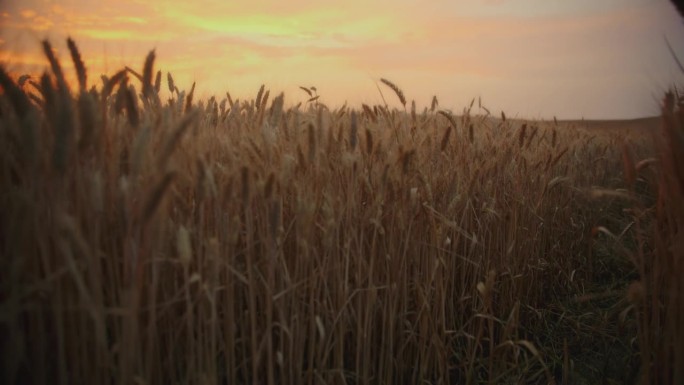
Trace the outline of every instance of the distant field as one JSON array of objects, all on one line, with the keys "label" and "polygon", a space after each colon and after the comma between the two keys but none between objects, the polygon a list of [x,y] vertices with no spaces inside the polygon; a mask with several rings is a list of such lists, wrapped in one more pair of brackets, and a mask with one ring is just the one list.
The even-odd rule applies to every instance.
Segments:
[{"label": "distant field", "polygon": [[[314,96],[306,103],[286,110],[283,95],[272,95],[264,85],[248,100],[235,100],[228,94],[197,101],[193,90],[178,90],[171,74],[154,70],[154,53],[150,53],[142,70],[125,69],[90,82],[77,47],[69,43],[79,83],[69,86],[48,42],[43,45],[52,70],[40,78],[13,79],[0,70],[0,310],[0,347],[3,384],[320,384],[681,383],[684,362],[681,227],[684,223],[683,138],[672,98],[666,99],[663,117],[623,121],[542,122],[494,119],[483,104],[472,102],[459,117],[440,107],[436,97],[425,111],[417,111],[395,83],[381,80],[397,96],[392,105],[326,106]],[[662,130],[661,141],[634,140],[626,131]]]},{"label": "distant field", "polygon": [[626,120],[565,120],[560,122],[561,124],[577,126],[581,128],[592,129],[613,130],[618,129],[640,131],[658,131],[661,127],[661,117],[657,116],[655,117],[650,117]]}]

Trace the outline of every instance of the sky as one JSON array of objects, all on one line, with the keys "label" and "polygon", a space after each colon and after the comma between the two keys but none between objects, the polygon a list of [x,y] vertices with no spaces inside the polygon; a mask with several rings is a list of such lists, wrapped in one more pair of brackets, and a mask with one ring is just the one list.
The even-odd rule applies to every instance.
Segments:
[{"label": "sky", "polygon": [[338,1],[320,0],[182,0],[26,0],[16,1],[0,0],[0,63],[14,74],[40,73],[48,67],[39,43],[46,38],[52,42],[68,72],[73,72],[65,41],[69,35],[77,42],[88,68],[89,84],[101,86],[100,74],[112,74],[126,65],[141,70],[148,51],[156,49],[155,69],[171,72],[179,88],[188,90],[195,81],[199,97],[224,97],[227,90],[234,99],[253,99],[262,83],[274,94],[283,91],[288,105],[304,102],[309,98],[298,86],[316,86],[322,102],[333,106],[383,103],[378,86],[391,106],[401,107],[391,91],[378,82],[385,77],[400,87],[409,101],[415,100],[420,109],[429,104],[435,94],[441,107],[458,113],[476,97],[492,111],[505,111],[507,116],[529,119],[623,119],[657,115],[663,92],[671,86],[684,83],[684,76],[667,48],[666,39],[684,61],[684,23],[668,0],[399,0],[387,1],[353,0]]}]

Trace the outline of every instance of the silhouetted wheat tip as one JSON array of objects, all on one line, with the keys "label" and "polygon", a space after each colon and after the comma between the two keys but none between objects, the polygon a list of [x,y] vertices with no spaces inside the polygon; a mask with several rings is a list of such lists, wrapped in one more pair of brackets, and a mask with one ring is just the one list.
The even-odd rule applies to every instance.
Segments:
[{"label": "silhouetted wheat tip", "polygon": [[23,87],[25,83],[31,79],[31,76],[27,74],[24,74],[19,77],[17,81],[17,85],[20,87]]},{"label": "silhouetted wheat tip", "polygon": [[80,53],[77,46],[73,40],[69,37],[67,40],[67,43],[76,72],[80,89],[82,93],[86,90],[87,86],[87,74],[85,66]]},{"label": "silhouetted wheat tip", "polygon": [[448,112],[443,110],[438,111],[438,113],[445,117],[451,124],[455,129],[457,126],[456,122],[452,115]]},{"label": "silhouetted wheat tip", "polygon": [[261,104],[259,107],[260,112],[261,111],[264,111],[268,102],[268,101],[270,94],[270,90],[266,90],[266,91],[262,97]]},{"label": "silhouetted wheat tip", "polygon": [[481,108],[485,111],[487,116],[491,115],[491,114],[490,110],[486,107],[485,106],[481,106]]},{"label": "silhouetted wheat tip", "polygon": [[189,93],[186,97],[185,112],[188,113],[192,107],[192,103],[195,89],[196,84],[194,81],[193,84]]},{"label": "silhouetted wheat tip", "polygon": [[51,45],[48,40],[44,40],[42,44],[44,52],[50,64],[52,71],[56,78],[58,83],[58,87],[60,90],[67,91],[68,87],[60,63],[56,57]]},{"label": "silhouetted wheat tip", "polygon": [[438,100],[436,96],[433,96],[430,109],[431,113],[432,111],[433,113],[438,106],[439,105]]},{"label": "silhouetted wheat tip", "polygon": [[132,68],[128,66],[126,66],[125,69],[134,76],[141,82],[143,82],[143,76],[135,70]]},{"label": "silhouetted wheat tip", "polygon": [[158,94],[160,92],[161,86],[161,80],[162,74],[161,70],[158,70],[156,75],[154,87],[155,91]]},{"label": "silhouetted wheat tip", "polygon": [[270,115],[270,120],[269,122],[272,127],[275,128],[280,124],[281,116],[283,111],[284,101],[284,93],[281,92],[277,97],[275,97],[272,103]]},{"label": "silhouetted wheat tip", "polygon": [[168,72],[167,75],[167,80],[168,88],[170,93],[173,94],[175,87],[174,80],[170,72]]},{"label": "silhouetted wheat tip", "polygon": [[258,110],[261,106],[261,100],[265,89],[265,85],[262,84],[258,91],[255,102],[255,106]]},{"label": "silhouetted wheat tip", "polygon": [[124,69],[119,71],[106,81],[103,87],[102,92],[102,100],[104,101],[112,92],[117,84],[126,78],[127,70]]},{"label": "silhouetted wheat tip", "polygon": [[0,67],[0,84],[9,98],[17,115],[23,118],[28,113],[31,104],[25,93],[16,85],[5,71],[3,67]]},{"label": "silhouetted wheat tip", "polygon": [[307,88],[302,86],[298,87],[303,90],[303,91],[307,93],[310,98],[313,97],[312,91]]},{"label": "silhouetted wheat tip", "polygon": [[371,108],[366,104],[362,104],[362,109],[363,107],[364,112],[367,116],[370,119],[374,122],[377,122],[377,118],[375,114]]},{"label": "silhouetted wheat tip", "polygon": [[145,97],[149,97],[152,93],[154,89],[152,82],[154,61],[156,56],[155,50],[151,50],[147,56],[144,64],[142,82],[143,86],[142,93]]},{"label": "silhouetted wheat tip", "polygon": [[400,88],[390,81],[384,78],[380,78],[381,82],[388,86],[388,87],[392,89],[397,96],[404,107],[406,106],[406,99],[403,93]]}]

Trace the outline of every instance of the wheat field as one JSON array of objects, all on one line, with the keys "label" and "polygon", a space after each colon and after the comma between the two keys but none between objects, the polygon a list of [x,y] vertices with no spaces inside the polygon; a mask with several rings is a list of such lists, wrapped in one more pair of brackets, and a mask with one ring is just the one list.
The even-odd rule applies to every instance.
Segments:
[{"label": "wheat field", "polygon": [[674,384],[684,383],[684,298],[681,278],[684,272],[684,113],[675,94],[667,94],[656,130],[588,127],[579,122],[523,121],[492,112],[478,99],[456,113],[440,105],[436,98],[421,112],[391,80],[381,79],[386,104],[328,107],[312,89],[301,87],[308,101],[289,107],[283,94],[273,96],[263,85],[253,100],[234,100],[229,93],[196,101],[194,87],[180,91],[171,74],[156,70],[153,50],[140,70],[131,66],[93,81],[74,41],[67,41],[78,82],[69,82],[48,41],[42,44],[51,69],[40,77],[14,77],[0,70],[0,327],[1,377],[4,384],[360,384],[643,383]]}]

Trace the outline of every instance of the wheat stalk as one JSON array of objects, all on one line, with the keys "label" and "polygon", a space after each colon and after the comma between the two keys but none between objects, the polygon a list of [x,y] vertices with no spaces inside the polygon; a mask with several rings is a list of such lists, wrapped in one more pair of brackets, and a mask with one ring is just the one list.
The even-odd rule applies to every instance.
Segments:
[{"label": "wheat stalk", "polygon": [[381,82],[393,90],[404,107],[406,106],[406,99],[403,93],[400,88],[390,81],[384,78],[380,78]]},{"label": "wheat stalk", "polygon": [[53,73],[57,79],[58,89],[63,92],[68,92],[68,86],[63,72],[60,63],[56,57],[51,45],[47,40],[44,40],[42,44],[44,53],[50,64]]},{"label": "wheat stalk", "polygon": [[155,93],[159,93],[161,89],[161,82],[162,74],[161,70],[158,70],[155,78],[154,87]]},{"label": "wheat stalk", "polygon": [[6,72],[4,68],[0,65],[0,85],[8,96],[18,116],[22,118],[28,114],[31,105],[29,100],[23,90],[16,85]]},{"label": "wheat stalk", "polygon": [[78,81],[81,92],[85,92],[87,88],[87,72],[80,53],[74,41],[73,41],[70,36],[67,40],[67,44],[76,70],[77,76]]},{"label": "wheat stalk", "polygon": [[194,81],[190,91],[186,97],[185,110],[185,114],[189,113],[192,107],[193,98],[196,84]]}]

